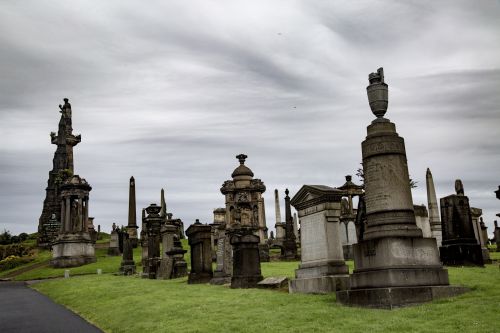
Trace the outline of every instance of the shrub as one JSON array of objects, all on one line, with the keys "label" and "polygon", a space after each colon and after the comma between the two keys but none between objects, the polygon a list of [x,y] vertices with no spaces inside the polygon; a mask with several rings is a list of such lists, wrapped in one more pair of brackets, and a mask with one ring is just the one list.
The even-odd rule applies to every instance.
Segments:
[{"label": "shrub", "polygon": [[32,261],[35,259],[31,256],[21,257],[13,255],[9,255],[9,256],[0,261],[0,272],[14,268]]}]

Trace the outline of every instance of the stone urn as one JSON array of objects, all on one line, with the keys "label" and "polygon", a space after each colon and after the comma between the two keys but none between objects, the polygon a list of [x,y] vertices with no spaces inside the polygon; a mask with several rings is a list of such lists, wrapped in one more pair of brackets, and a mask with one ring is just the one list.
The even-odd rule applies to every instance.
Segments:
[{"label": "stone urn", "polygon": [[388,104],[388,85],[384,83],[384,79],[383,68],[379,68],[376,73],[370,73],[369,78],[370,85],[366,87],[370,107],[374,115],[378,118],[382,118],[385,114],[387,110]]}]

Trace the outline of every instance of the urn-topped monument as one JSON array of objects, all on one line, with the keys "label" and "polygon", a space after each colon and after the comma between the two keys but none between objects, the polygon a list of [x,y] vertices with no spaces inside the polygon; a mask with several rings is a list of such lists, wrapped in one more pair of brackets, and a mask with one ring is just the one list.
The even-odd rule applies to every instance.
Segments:
[{"label": "urn-topped monument", "polygon": [[364,198],[366,213],[366,223],[358,244],[353,245],[354,259],[354,271],[350,278],[351,290],[337,292],[337,300],[345,304],[372,307],[390,308],[425,302],[441,297],[450,295],[462,289],[449,286],[448,273],[441,264],[435,238],[423,238],[422,232],[416,224],[407,163],[404,139],[397,134],[395,124],[384,118],[388,103],[388,88],[384,81],[384,70],[380,68],[369,76],[370,85],[366,88],[371,109],[377,118],[367,127],[367,138],[362,143],[362,150],[365,193]]}]

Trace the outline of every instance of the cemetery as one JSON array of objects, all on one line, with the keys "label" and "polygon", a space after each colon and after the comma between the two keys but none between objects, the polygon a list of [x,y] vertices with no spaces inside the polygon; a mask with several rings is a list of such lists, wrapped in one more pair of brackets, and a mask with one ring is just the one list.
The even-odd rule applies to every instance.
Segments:
[{"label": "cemetery", "polygon": [[[253,323],[258,322],[262,331],[329,331],[332,322],[338,330],[359,331],[369,328],[374,331],[401,330],[433,331],[434,325],[439,325],[441,332],[452,332],[458,329],[488,331],[496,322],[500,293],[497,288],[500,253],[498,249],[499,229],[495,220],[494,240],[489,240],[481,209],[471,207],[461,179],[455,182],[455,194],[441,198],[438,206],[431,170],[426,171],[428,206],[413,204],[404,140],[396,131],[395,124],[384,117],[388,106],[388,87],[382,67],[369,75],[368,101],[375,118],[367,127],[368,135],[362,143],[363,169],[363,184],[355,184],[349,174],[342,186],[304,185],[291,197],[288,189],[284,190],[285,220],[281,215],[279,191],[275,189],[276,234],[269,236],[264,208],[265,185],[246,164],[248,156],[242,153],[236,156],[239,163],[220,189],[226,207],[214,209],[212,223],[203,223],[198,219],[187,227],[169,211],[163,188],[160,193],[159,204],[153,203],[142,209],[141,230],[138,234],[135,177],[129,179],[127,226],[113,225],[109,235],[103,240],[99,225],[96,232],[89,211],[91,186],[85,179],[73,174],[72,149],[82,138],[72,134],[72,110],[68,98],[63,99],[58,135],[51,134],[52,142],[57,145],[37,234],[38,263],[5,270],[0,275],[4,280],[37,281],[32,287],[71,309],[104,331],[161,331],[180,326],[186,331],[254,331]],[[128,311],[123,311],[122,302],[128,302]],[[279,255],[271,255],[272,249],[279,249]]]},{"label": "cemetery", "polygon": [[500,130],[500,60],[500,7],[497,2],[456,0],[405,2],[381,0],[364,2],[318,1],[161,1],[144,4],[134,1],[107,2],[87,1],[39,3],[31,0],[0,3],[0,124],[2,139],[0,157],[0,333],[110,332],[326,332],[500,332]]}]

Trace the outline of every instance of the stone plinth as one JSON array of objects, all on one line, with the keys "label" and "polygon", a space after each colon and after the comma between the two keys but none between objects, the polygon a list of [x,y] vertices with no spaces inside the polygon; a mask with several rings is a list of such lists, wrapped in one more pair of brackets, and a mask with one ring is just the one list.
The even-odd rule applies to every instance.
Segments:
[{"label": "stone plinth", "polygon": [[191,270],[188,277],[188,284],[203,283],[208,283],[213,278],[211,252],[211,227],[200,223],[197,219],[195,223],[188,227],[186,233],[191,250]]},{"label": "stone plinth", "polygon": [[254,230],[251,228],[235,228],[230,231],[230,242],[233,248],[233,272],[231,280],[231,288],[255,288],[258,282],[263,279],[260,266],[259,243],[259,237],[254,234]]},{"label": "stone plinth", "polygon": [[446,265],[472,265],[483,266],[483,260],[481,248],[475,236],[470,207],[468,198],[462,194],[458,196],[454,194],[440,199],[442,226],[442,245],[440,248],[441,261]]},{"label": "stone plinth", "polygon": [[95,251],[90,236],[84,232],[79,233],[74,233],[60,234],[52,244],[53,258],[50,262],[51,266],[55,268],[74,267],[84,265],[89,263],[96,262]]},{"label": "stone plinth", "polygon": [[404,140],[397,134],[395,125],[383,117],[386,111],[388,98],[388,88],[384,81],[383,68],[369,75],[370,84],[367,88],[370,103],[373,113],[378,117],[368,126],[366,140],[362,142],[363,167],[365,186],[364,200],[366,212],[366,225],[358,238],[359,242],[353,246],[355,267],[350,279],[351,290],[337,292],[337,301],[347,305],[389,308],[414,304],[431,300],[435,298],[432,291],[438,289],[451,294],[455,289],[449,287],[448,274],[440,262],[435,238],[424,238],[421,229],[417,227],[410,185]]},{"label": "stone plinth", "polygon": [[120,273],[124,275],[131,275],[135,274],[136,270],[136,266],[134,261],[133,258],[133,248],[131,240],[128,234],[125,234],[123,241],[123,254],[122,261],[120,267]]},{"label": "stone plinth", "polygon": [[297,209],[301,224],[300,234],[301,238],[301,262],[295,273],[296,279],[289,281],[289,291],[295,293],[327,293],[349,287],[348,268],[344,260],[341,237],[340,206],[342,191],[335,188],[322,185],[304,185],[292,199],[291,204]]}]

